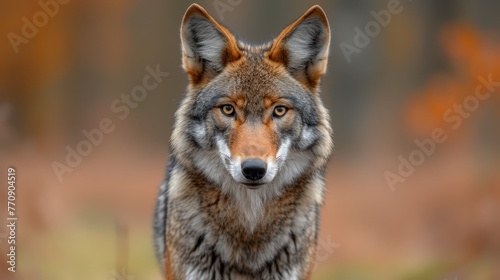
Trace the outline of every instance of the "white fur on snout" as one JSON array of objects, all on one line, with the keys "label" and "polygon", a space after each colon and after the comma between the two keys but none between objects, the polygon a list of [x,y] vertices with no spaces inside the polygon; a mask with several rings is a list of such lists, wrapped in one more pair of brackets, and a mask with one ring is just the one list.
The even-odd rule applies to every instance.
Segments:
[{"label": "white fur on snout", "polygon": [[[251,183],[243,174],[241,166],[242,162],[240,157],[232,158],[230,150],[225,140],[222,136],[216,136],[216,142],[219,152],[219,153],[224,165],[227,169],[235,181],[242,183]],[[291,144],[291,140],[287,137],[282,143],[276,155],[276,160],[271,157],[267,157],[267,167],[265,176],[257,182],[264,184],[270,183],[274,179],[277,174],[280,167],[282,166],[288,155]]]},{"label": "white fur on snout", "polygon": [[267,160],[267,167],[265,176],[260,180],[268,183],[272,181],[276,175],[278,170],[278,167],[272,157],[269,157]]},{"label": "white fur on snout", "polygon": [[286,159],[288,155],[291,144],[290,138],[286,138],[282,143],[276,155],[276,159],[271,158],[270,156],[267,160],[267,169],[266,174],[262,180],[263,181],[267,183],[271,182],[275,177]]},{"label": "white fur on snout", "polygon": [[222,136],[218,135],[216,138],[216,142],[219,152],[219,153],[224,165],[231,175],[235,181],[240,183],[248,180],[243,176],[241,168],[241,157],[237,157],[233,159],[231,155],[231,152],[225,140]]},{"label": "white fur on snout", "polygon": [[288,155],[290,148],[291,144],[291,140],[288,138],[282,142],[282,143],[276,155],[276,162],[278,166],[278,168],[282,166],[283,163],[286,159]]},{"label": "white fur on snout", "polygon": [[242,182],[246,182],[248,181],[244,176],[242,172],[241,165],[241,157],[236,157],[235,159],[231,161],[231,168],[230,170],[231,174],[235,181],[242,183]]},{"label": "white fur on snout", "polygon": [[216,141],[216,142],[219,152],[224,163],[225,165],[225,159],[231,159],[231,152],[226,142],[222,136],[218,135],[217,134]]}]

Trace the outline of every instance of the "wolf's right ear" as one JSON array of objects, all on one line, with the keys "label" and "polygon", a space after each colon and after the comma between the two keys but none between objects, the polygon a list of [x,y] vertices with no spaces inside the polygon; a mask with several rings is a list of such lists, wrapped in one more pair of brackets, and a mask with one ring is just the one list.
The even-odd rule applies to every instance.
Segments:
[{"label": "wolf's right ear", "polygon": [[187,10],[182,21],[181,32],[181,36],[183,59],[183,68],[188,74],[192,84],[198,84],[211,79],[221,72],[228,63],[238,60],[242,54],[233,35],[224,27],[211,17],[205,9],[196,4],[192,4]]}]

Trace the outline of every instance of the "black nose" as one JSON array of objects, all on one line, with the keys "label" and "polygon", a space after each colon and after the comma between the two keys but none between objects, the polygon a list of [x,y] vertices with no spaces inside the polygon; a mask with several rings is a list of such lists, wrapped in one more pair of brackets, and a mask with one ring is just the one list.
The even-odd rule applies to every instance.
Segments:
[{"label": "black nose", "polygon": [[265,176],[266,172],[266,163],[263,161],[259,159],[248,159],[243,162],[241,166],[244,177],[250,180],[257,180],[261,179]]}]

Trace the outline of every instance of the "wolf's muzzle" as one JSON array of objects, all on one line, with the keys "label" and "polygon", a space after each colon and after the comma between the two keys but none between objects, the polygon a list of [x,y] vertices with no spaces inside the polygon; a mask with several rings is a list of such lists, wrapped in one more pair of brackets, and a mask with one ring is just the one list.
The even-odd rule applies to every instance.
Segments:
[{"label": "wolf's muzzle", "polygon": [[249,180],[256,181],[262,179],[266,174],[267,166],[265,162],[260,159],[256,159],[252,158],[254,159],[249,159],[244,161],[241,165],[241,169],[243,174],[245,178]]}]

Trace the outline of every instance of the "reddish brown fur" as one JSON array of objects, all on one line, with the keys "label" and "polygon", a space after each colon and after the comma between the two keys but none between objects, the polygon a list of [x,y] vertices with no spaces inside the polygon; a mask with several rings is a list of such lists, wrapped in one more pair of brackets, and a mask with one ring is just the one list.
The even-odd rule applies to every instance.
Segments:
[{"label": "reddish brown fur", "polygon": [[275,157],[277,152],[277,136],[272,126],[272,122],[268,121],[267,123],[253,126],[246,124],[240,124],[235,126],[229,139],[229,149],[231,150],[231,154],[242,157],[242,161],[249,158],[258,158],[266,162],[268,157]]},{"label": "reddish brown fur", "polygon": [[166,279],[173,280],[177,280],[175,277],[173,270],[173,266],[170,259],[170,254],[168,250],[169,249],[166,249],[165,254],[165,265]]},{"label": "reddish brown fur", "polygon": [[[202,200],[201,205],[207,212],[209,216],[214,217],[211,221],[211,226],[232,237],[229,241],[232,247],[236,249],[245,247],[250,248],[258,252],[261,245],[261,240],[265,240],[271,236],[274,231],[292,222],[295,211],[297,211],[297,206],[302,204],[307,205],[307,197],[303,195],[306,190],[300,186],[307,183],[306,174],[303,179],[299,180],[271,204],[267,205],[265,210],[267,214],[263,216],[263,219],[259,225],[254,231],[250,232],[240,225],[244,223],[238,215],[234,215],[240,206],[233,201],[230,197],[222,193],[219,188],[205,185],[196,186],[192,191],[198,194]],[[302,197],[302,201],[297,201],[297,197]],[[194,182],[198,179],[192,178]],[[202,182],[202,178],[197,178]],[[314,254],[309,257],[314,258]]]},{"label": "reddish brown fur", "polygon": [[[194,19],[183,29],[183,62],[190,79],[189,91],[176,115],[176,126],[172,135],[173,159],[167,183],[168,190],[159,201],[167,203],[167,218],[164,226],[165,248],[163,260],[167,279],[211,279],[220,274],[220,279],[310,279],[314,268],[318,225],[318,213],[322,200],[323,185],[321,177],[332,146],[328,114],[316,94],[320,77],[325,71],[329,40],[328,22],[321,8],[316,5],[283,31],[273,43],[253,47],[240,42],[198,5],[192,5],[185,14],[183,25],[193,16],[202,17],[207,20]],[[272,160],[276,178],[258,188],[247,188],[232,172],[241,166],[235,165],[254,157],[265,162]],[[304,50],[311,51],[310,59],[295,59],[302,49],[293,40],[287,41],[295,28],[307,35],[310,22],[321,31],[321,38],[304,45]],[[208,112],[203,129],[194,121],[193,112]],[[279,104],[289,110],[284,115],[272,113]],[[294,163],[287,162],[287,156],[275,160],[281,144],[283,155],[288,155]],[[312,96],[310,102],[298,102],[288,94],[295,94],[305,100]],[[314,125],[313,146],[305,141]],[[200,34],[214,35],[199,44]],[[312,127],[303,134],[301,122]],[[303,109],[315,108],[319,118],[309,111]],[[235,115],[223,105],[233,105]],[[309,22],[311,16],[321,19],[325,26],[315,19]],[[214,146],[218,148],[222,161],[216,155]],[[216,48],[199,48],[200,44]],[[313,116],[312,120],[305,120],[303,116]],[[203,89],[213,81],[213,85]],[[306,20],[306,25],[299,25]],[[282,167],[283,173],[277,172]]]}]

